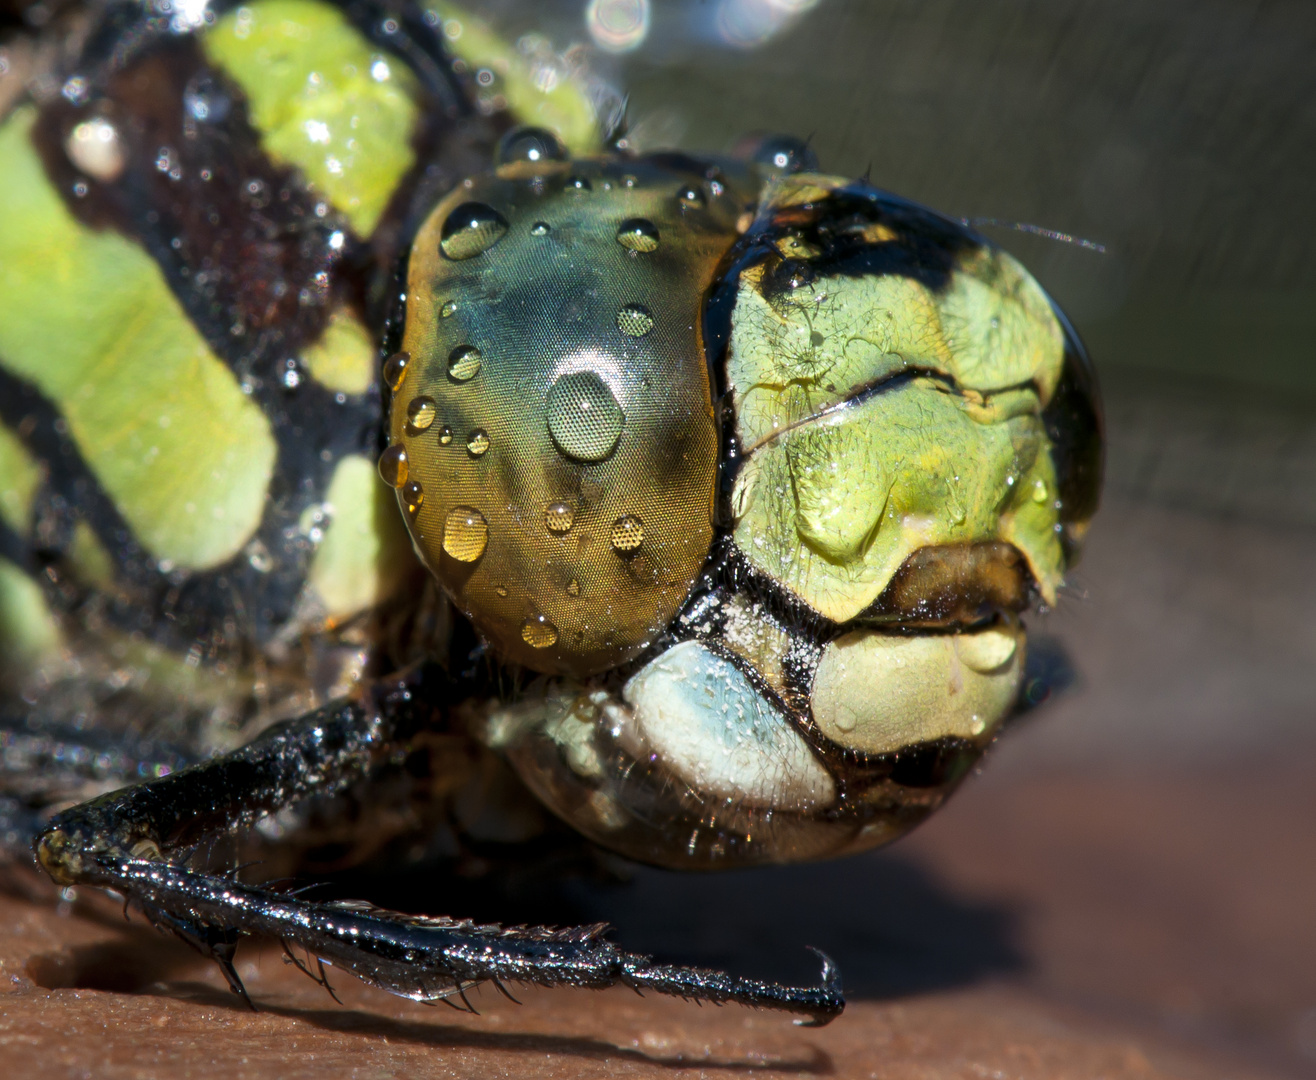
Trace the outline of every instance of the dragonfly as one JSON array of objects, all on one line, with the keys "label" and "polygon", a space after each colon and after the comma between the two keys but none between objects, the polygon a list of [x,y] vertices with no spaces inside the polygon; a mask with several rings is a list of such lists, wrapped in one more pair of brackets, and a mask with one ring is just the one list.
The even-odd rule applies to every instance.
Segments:
[{"label": "dragonfly", "polygon": [[219,964],[234,992],[247,996],[232,959],[246,937],[274,938],[324,985],[326,960],[387,992],[462,1005],[478,984],[613,986],[784,1010],[823,1024],[845,1007],[837,965],[824,955],[817,985],[794,987],[657,961],[614,945],[602,927],[519,927],[307,897],[287,881],[252,881],[214,855],[216,842],[245,836],[294,870],[332,843],[346,865],[463,850],[489,836],[524,845],[562,825],[599,848],[652,865],[698,870],[833,858],[890,843],[939,808],[1030,694],[1026,617],[1055,599],[1098,504],[1102,467],[1101,409],[1090,361],[1069,322],[1020,262],[959,220],[821,166],[806,139],[752,134],[726,154],[639,148],[617,94],[536,36],[512,43],[462,7],[373,0],[158,1],[79,6],[5,53],[25,82],[0,101],[0,634],[3,650],[0,834],[12,859],[30,852],[57,884],[108,889]]}]

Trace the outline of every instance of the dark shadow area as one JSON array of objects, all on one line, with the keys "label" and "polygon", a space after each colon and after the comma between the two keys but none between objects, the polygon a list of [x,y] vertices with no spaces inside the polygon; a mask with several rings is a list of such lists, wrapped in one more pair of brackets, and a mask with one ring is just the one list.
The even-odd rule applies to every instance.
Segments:
[{"label": "dark shadow area", "polygon": [[640,867],[626,886],[603,887],[569,883],[564,889],[578,900],[583,920],[605,920],[617,927],[615,938],[631,950],[648,952],[665,961],[723,968],[737,974],[808,985],[818,978],[817,961],[806,947],[822,949],[839,964],[847,998],[889,998],[961,986],[1024,970],[1028,964],[1018,941],[1019,916],[1014,911],[957,897],[917,863],[898,854],[876,853],[837,862],[731,872],[717,875],[686,875]]},{"label": "dark shadow area", "polygon": [[139,923],[125,923],[119,928],[121,936],[111,941],[63,948],[57,952],[35,955],[26,962],[25,971],[34,983],[46,989],[83,989],[117,993],[143,993],[206,962],[187,946]]}]

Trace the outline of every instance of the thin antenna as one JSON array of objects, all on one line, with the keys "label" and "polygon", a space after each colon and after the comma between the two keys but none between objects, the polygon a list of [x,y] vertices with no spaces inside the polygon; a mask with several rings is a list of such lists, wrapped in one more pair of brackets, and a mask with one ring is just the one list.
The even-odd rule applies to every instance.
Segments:
[{"label": "thin antenna", "polygon": [[990,217],[976,217],[974,218],[960,218],[963,224],[971,228],[978,228],[982,226],[993,226],[1036,235],[1103,254],[1108,252],[1104,244],[1074,236],[1070,234],[1023,222],[1005,221]]}]

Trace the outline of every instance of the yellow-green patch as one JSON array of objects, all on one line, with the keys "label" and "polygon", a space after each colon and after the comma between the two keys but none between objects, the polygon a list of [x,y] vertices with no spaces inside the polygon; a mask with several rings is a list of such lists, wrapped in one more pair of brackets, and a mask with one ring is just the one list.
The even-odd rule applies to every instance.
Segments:
[{"label": "yellow-green patch", "polygon": [[911,368],[945,374],[961,387],[985,393],[1032,383],[1043,407],[1053,392],[1063,365],[1063,333],[1045,295],[1023,268],[1007,254],[993,249],[978,249],[962,257],[944,294],[935,294],[918,281],[900,275],[834,276],[768,300],[760,290],[764,269],[755,267],[742,277],[733,316],[727,371],[736,396],[738,432],[748,450],[775,432],[795,425],[882,379]]},{"label": "yellow-green patch", "polygon": [[499,81],[489,92],[501,94],[517,121],[551,130],[575,157],[599,153],[601,141],[597,117],[583,86],[540,39],[522,38],[527,47],[522,52],[502,39],[483,22],[451,3],[432,2],[427,7],[441,17],[446,47],[474,71],[489,70]]},{"label": "yellow-green patch", "polygon": [[353,454],[342,459],[336,467],[325,498],[332,518],[310,567],[308,581],[330,621],[339,622],[388,598],[415,563],[393,492],[379,481],[374,464],[364,457]]},{"label": "yellow-green patch", "polygon": [[401,60],[374,48],[337,8],[311,0],[258,0],[227,12],[202,39],[207,58],[238,83],[247,97],[251,120],[261,133],[264,149],[274,160],[298,167],[311,185],[347,216],[355,231],[369,236],[402,177],[415,161],[411,141],[419,114],[415,77]]},{"label": "yellow-green patch", "polygon": [[38,585],[19,568],[7,560],[0,559],[0,668],[12,672],[28,668],[49,658],[59,650],[62,640],[58,624],[49,609]]},{"label": "yellow-green patch", "polygon": [[[1032,390],[1010,391],[978,403],[951,392],[935,380],[919,378],[784,433],[764,444],[745,462],[732,497],[738,520],[734,539],[753,563],[830,619],[845,622],[877,599],[905,558],[923,546],[1005,539],[1021,548],[1047,600],[1052,600],[1063,569],[1062,553],[1053,529],[1055,484],[1047,440]],[[1051,496],[1038,502],[1039,489]]]},{"label": "yellow-green patch", "polygon": [[329,389],[348,394],[359,395],[368,391],[374,377],[376,365],[376,350],[368,331],[358,318],[346,308],[340,308],[334,312],[322,336],[303,353],[303,359],[313,378]]},{"label": "yellow-green patch", "polygon": [[266,417],[242,392],[231,372],[211,351],[174,298],[154,261],[137,246],[115,233],[91,231],[74,220],[50,186],[28,136],[35,112],[22,108],[0,128],[0,362],[58,404],[82,456],[148,552],[179,567],[210,568],[232,558],[258,526],[277,450]]},{"label": "yellow-green patch", "polygon": [[41,468],[14,432],[0,424],[0,518],[10,529],[24,536],[31,527],[31,516],[34,498],[41,479]]},{"label": "yellow-green patch", "polygon": [[75,575],[83,584],[103,590],[110,589],[114,580],[114,567],[112,559],[90,526],[85,521],[79,521],[75,526],[68,554],[68,559]]}]

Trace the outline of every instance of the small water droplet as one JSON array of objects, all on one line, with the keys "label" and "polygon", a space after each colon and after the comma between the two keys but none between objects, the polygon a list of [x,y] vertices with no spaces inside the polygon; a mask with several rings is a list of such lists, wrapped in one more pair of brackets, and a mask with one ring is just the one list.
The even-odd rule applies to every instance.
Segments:
[{"label": "small water droplet", "polygon": [[578,580],[574,578],[572,578],[567,585],[566,588],[567,593],[572,597],[576,597],[580,595],[581,589]]},{"label": "small water droplet", "polygon": [[65,150],[71,162],[84,173],[102,182],[110,183],[118,179],[126,165],[126,156],[117,128],[105,118],[95,118],[78,123],[66,139]]},{"label": "small water droplet", "polygon": [[424,493],[422,485],[418,481],[410,480],[402,487],[402,495],[409,512],[414,514],[424,502]]},{"label": "small water droplet", "polygon": [[547,235],[552,230],[548,223],[541,221],[537,221],[532,226],[530,230],[531,234],[537,237]]},{"label": "small water droplet", "polygon": [[412,399],[407,408],[407,422],[409,433],[413,434],[426,431],[430,428],[436,417],[436,405],[433,399],[427,396],[422,396]]},{"label": "small water droplet", "polygon": [[400,488],[407,483],[409,469],[406,448],[400,444],[394,444],[386,449],[381,455],[378,462],[378,470],[382,479],[392,487]]},{"label": "small water droplet", "polygon": [[545,512],[545,522],[548,530],[556,534],[562,534],[568,532],[574,524],[574,510],[570,504],[560,501],[550,503]]},{"label": "small water droplet", "polygon": [[693,185],[686,185],[677,191],[677,198],[682,210],[696,210],[703,209],[706,205],[706,199],[701,189]]},{"label": "small water droplet", "polygon": [[456,506],[445,516],[442,544],[443,551],[455,560],[468,563],[477,561],[485,551],[488,540],[488,523],[479,510],[466,506]]},{"label": "small water droplet", "polygon": [[487,452],[490,446],[490,438],[484,429],[476,428],[470,434],[466,443],[468,452],[474,457],[481,457]]},{"label": "small water droplet", "polygon": [[1046,483],[1043,479],[1039,478],[1034,481],[1031,497],[1035,503],[1044,504],[1048,501],[1049,495],[1048,487]]},{"label": "small water droplet", "polygon": [[469,202],[460,205],[449,214],[442,227],[440,241],[441,250],[446,257],[453,260],[462,260],[474,257],[489,249],[505,235],[509,227],[507,221],[498,211],[483,203]]},{"label": "small water droplet", "polygon": [[458,310],[458,306],[455,301],[449,300],[442,305],[439,311],[439,317],[442,319],[450,318]]},{"label": "small water droplet", "polygon": [[509,594],[508,589],[504,586],[499,586],[495,587],[495,591],[498,596],[505,599]]},{"label": "small water droplet", "polygon": [[638,338],[646,335],[654,328],[654,320],[650,312],[643,306],[636,304],[628,304],[620,309],[616,318],[616,323],[619,330],[628,336]]},{"label": "small water droplet", "polygon": [[390,355],[384,363],[382,370],[382,379],[391,391],[395,392],[400,388],[410,360],[410,354],[404,350]]},{"label": "small water droplet", "polygon": [[441,445],[448,446],[453,440],[453,432],[450,426],[444,425],[439,431],[439,436],[438,440]]},{"label": "small water droplet", "polygon": [[642,521],[636,516],[632,514],[627,514],[617,519],[612,526],[610,538],[613,549],[619,553],[628,554],[638,549],[644,540],[644,529]]},{"label": "small water droplet", "polygon": [[658,248],[660,239],[658,229],[651,221],[641,218],[632,218],[621,222],[615,239],[621,246],[631,251],[643,253],[652,252]]},{"label": "small water droplet", "polygon": [[542,616],[537,616],[522,622],[521,634],[524,641],[533,648],[538,649],[549,648],[558,641],[558,630],[554,625]]},{"label": "small water droplet", "polygon": [[623,428],[625,416],[608,386],[597,373],[587,371],[566,374],[559,378],[550,389],[547,398],[547,423],[549,432],[560,453],[579,461],[600,461],[608,457],[616,446]]},{"label": "small water droplet", "polygon": [[479,372],[482,362],[482,354],[478,348],[467,344],[462,344],[453,349],[448,358],[448,374],[454,381],[463,382],[469,381]]},{"label": "small water droplet", "polygon": [[592,191],[592,185],[587,177],[576,175],[568,178],[564,185],[564,191],[582,194]]}]

